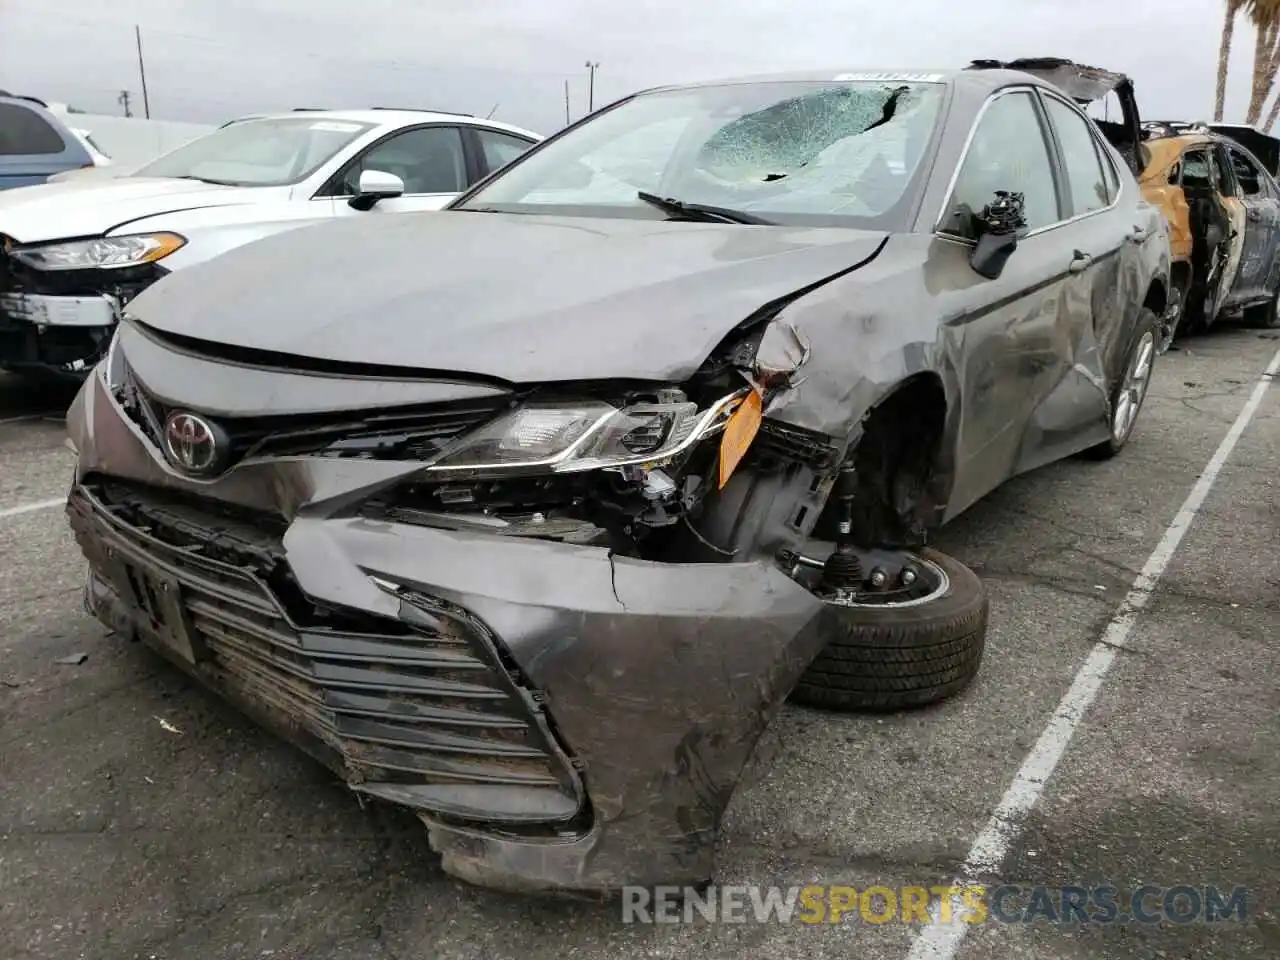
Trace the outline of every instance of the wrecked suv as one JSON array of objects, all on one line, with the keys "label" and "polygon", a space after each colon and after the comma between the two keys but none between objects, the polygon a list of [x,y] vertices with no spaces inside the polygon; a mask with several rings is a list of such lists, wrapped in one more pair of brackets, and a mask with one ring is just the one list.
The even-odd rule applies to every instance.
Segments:
[{"label": "wrecked suv", "polygon": [[930,532],[1015,474],[1081,451],[1109,457],[1128,441],[1146,391],[1168,279],[1168,238],[1118,155],[1066,95],[1024,73],[986,68],[946,74],[829,74],[663,88],[623,99],[555,136],[436,215],[346,221],[257,242],[185,271],[139,295],[68,416],[78,463],[67,511],[90,567],[85,603],[107,626],[148,643],[343,775],[353,790],[416,810],[450,873],[488,886],[589,891],[710,879],[717,826],[759,735],[788,694],[817,706],[890,709],[929,703],[965,687],[981,659],[989,603],[972,571],[925,545]]}]

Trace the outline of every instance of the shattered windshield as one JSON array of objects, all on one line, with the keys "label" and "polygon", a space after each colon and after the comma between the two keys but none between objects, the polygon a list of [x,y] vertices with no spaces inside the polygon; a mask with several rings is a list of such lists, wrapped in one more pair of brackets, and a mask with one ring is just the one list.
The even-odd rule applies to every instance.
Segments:
[{"label": "shattered windshield", "polygon": [[461,204],[457,208],[606,216],[662,217],[664,212],[636,197],[639,192],[740,211],[777,223],[804,223],[901,228],[942,105],[942,83],[881,80],[739,83],[640,94],[529,154]]}]

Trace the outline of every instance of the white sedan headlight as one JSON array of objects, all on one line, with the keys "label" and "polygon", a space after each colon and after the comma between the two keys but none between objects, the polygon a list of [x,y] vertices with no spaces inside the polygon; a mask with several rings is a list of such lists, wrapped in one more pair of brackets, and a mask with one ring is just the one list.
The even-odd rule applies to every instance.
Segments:
[{"label": "white sedan headlight", "polygon": [[186,239],[177,233],[155,233],[103,238],[26,247],[15,247],[10,252],[11,256],[29,267],[43,271],[126,268],[154,262],[168,256],[186,244]]},{"label": "white sedan headlight", "polygon": [[721,430],[746,391],[729,394],[701,412],[693,402],[643,403],[621,408],[601,401],[523,406],[454,442],[429,462],[426,473],[434,475],[544,472],[561,473],[655,463],[683,453],[701,439]]}]

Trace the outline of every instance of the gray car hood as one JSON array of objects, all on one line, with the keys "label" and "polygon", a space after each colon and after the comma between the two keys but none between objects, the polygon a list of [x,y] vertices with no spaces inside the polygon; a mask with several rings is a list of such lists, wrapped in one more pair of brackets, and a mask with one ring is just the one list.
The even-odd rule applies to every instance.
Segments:
[{"label": "gray car hood", "polygon": [[724,336],[761,306],[848,269],[876,255],[887,234],[857,230],[692,223],[645,219],[556,217],[456,211],[418,214],[370,215],[307,227],[250,244],[161,280],[131,303],[129,313],[159,331],[208,341],[326,361],[470,374],[521,383],[613,378],[677,381],[691,375]]}]

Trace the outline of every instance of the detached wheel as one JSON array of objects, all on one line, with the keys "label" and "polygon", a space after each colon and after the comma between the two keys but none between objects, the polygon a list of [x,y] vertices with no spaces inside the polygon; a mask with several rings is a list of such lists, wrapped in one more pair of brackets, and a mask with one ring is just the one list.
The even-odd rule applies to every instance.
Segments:
[{"label": "detached wheel", "polygon": [[1141,311],[1125,363],[1124,372],[1113,388],[1110,407],[1110,439],[1085,451],[1085,455],[1093,459],[1109,459],[1117,455],[1129,441],[1149,388],[1160,335],[1160,320],[1153,311],[1144,307]]},{"label": "detached wheel", "polygon": [[958,560],[927,548],[919,554],[923,575],[933,578],[932,592],[900,602],[827,603],[819,627],[827,637],[827,645],[811,664],[790,696],[793,701],[820,708],[844,711],[886,712],[927,706],[957,694],[970,684],[978,671],[984,651],[990,604],[979,576]]}]

